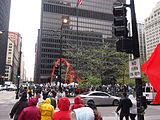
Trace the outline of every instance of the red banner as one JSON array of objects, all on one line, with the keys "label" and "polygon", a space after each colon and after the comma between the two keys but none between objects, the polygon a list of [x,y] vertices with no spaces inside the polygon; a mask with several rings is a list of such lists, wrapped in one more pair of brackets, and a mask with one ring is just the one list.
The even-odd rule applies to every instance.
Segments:
[{"label": "red banner", "polygon": [[142,66],[142,71],[146,74],[149,79],[151,84],[153,87],[157,92],[157,94],[155,100],[152,102],[155,104],[160,104],[160,44],[158,44],[156,48],[152,54],[148,61],[145,62]]}]

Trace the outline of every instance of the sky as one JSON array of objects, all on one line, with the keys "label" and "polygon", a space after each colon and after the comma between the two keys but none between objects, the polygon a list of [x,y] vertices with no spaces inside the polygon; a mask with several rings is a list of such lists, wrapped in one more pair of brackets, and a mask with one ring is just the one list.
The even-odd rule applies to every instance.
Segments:
[{"label": "sky", "polygon": [[[24,55],[26,73],[28,78],[33,78],[34,71],[35,53],[35,44],[37,41],[38,34],[38,30],[40,27],[40,16],[41,4],[41,0],[11,0],[11,5],[10,20],[9,31],[15,32],[19,32],[21,34],[22,38],[22,51]],[[160,1],[160,0],[135,0],[135,6],[137,22],[144,22],[144,19],[148,17],[158,1]],[[126,0],[127,2],[128,4],[130,0]]]}]

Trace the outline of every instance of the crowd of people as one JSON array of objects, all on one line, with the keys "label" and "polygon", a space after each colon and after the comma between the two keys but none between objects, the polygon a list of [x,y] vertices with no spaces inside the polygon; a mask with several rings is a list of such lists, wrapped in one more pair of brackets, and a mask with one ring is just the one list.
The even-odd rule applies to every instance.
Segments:
[{"label": "crowd of people", "polygon": [[[85,105],[82,100],[79,96],[74,97],[74,103],[72,106],[69,99],[69,95],[71,94],[66,88],[62,87],[60,88],[44,86],[45,87],[40,87],[34,90],[30,87],[26,88],[23,88],[20,95],[21,97],[17,103],[15,103],[15,104],[11,110],[10,114],[10,118],[14,118],[14,120],[102,120],[102,119],[101,115],[96,106],[93,102],[89,102]],[[126,92],[124,92],[123,96],[116,110],[116,112],[119,116],[120,120],[124,120],[123,119],[125,116],[126,120],[129,120],[129,116],[131,120],[135,120],[135,118],[137,114],[137,105],[136,100],[134,96],[129,96],[128,98]],[[94,89],[89,89],[92,90],[96,90]],[[120,113],[119,115],[119,111],[120,109]]]},{"label": "crowd of people", "polygon": [[102,120],[102,118],[100,114],[97,109],[96,105],[93,103],[88,103],[86,106],[83,102],[79,96],[74,97],[74,103],[72,106],[69,99],[66,95],[63,89],[63,88],[58,90],[51,88],[47,88],[37,89],[35,93],[35,95],[33,91],[30,87],[27,89],[22,90],[20,95],[21,97],[15,104],[11,110],[10,114],[10,118],[14,118],[14,120]]}]

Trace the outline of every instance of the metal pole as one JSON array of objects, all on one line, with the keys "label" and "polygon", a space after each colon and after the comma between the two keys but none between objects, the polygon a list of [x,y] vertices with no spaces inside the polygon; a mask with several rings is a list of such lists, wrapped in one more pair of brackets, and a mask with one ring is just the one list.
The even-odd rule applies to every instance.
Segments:
[{"label": "metal pole", "polygon": [[[77,52],[76,53],[78,54],[78,11],[79,13],[78,7],[79,5],[78,0],[77,0],[76,9],[76,14],[77,20],[77,24],[76,37],[76,42],[77,43],[76,46],[77,44],[76,49]],[[76,56],[76,77],[74,80],[74,96],[75,94],[75,84],[76,80],[75,79],[77,79],[78,71],[78,56]]]},{"label": "metal pole", "polygon": [[17,75],[17,86],[16,99],[19,99],[19,86],[21,77],[20,76],[21,62],[21,53],[22,55],[21,50],[21,45],[20,47],[20,52],[19,61],[19,65]]},{"label": "metal pole", "polygon": [[61,85],[62,79],[61,81],[62,77],[62,59],[61,61],[62,55],[62,42],[63,30],[62,32],[63,28],[62,30],[63,26],[63,22],[61,26],[60,37],[60,69],[59,82],[60,82],[59,86],[59,90],[61,90]]},{"label": "metal pole", "polygon": [[[131,15],[132,27],[132,35],[134,42],[134,51],[133,56],[134,54],[134,59],[138,58],[140,57],[139,48],[138,33],[137,28],[137,24],[135,10],[134,0],[130,0]],[[142,107],[142,80],[141,78],[137,78],[135,79],[136,87],[136,91],[137,105],[137,109],[138,117],[137,115],[138,120],[144,120],[144,115],[142,113],[142,109],[141,111]]]}]

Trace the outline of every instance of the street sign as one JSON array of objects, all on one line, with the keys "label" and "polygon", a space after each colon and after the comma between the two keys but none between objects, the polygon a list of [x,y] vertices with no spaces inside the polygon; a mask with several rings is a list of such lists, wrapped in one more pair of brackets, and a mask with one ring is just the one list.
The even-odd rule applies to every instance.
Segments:
[{"label": "street sign", "polygon": [[141,72],[140,63],[140,59],[138,59],[140,58],[129,61],[129,74],[130,78],[141,78]]}]

